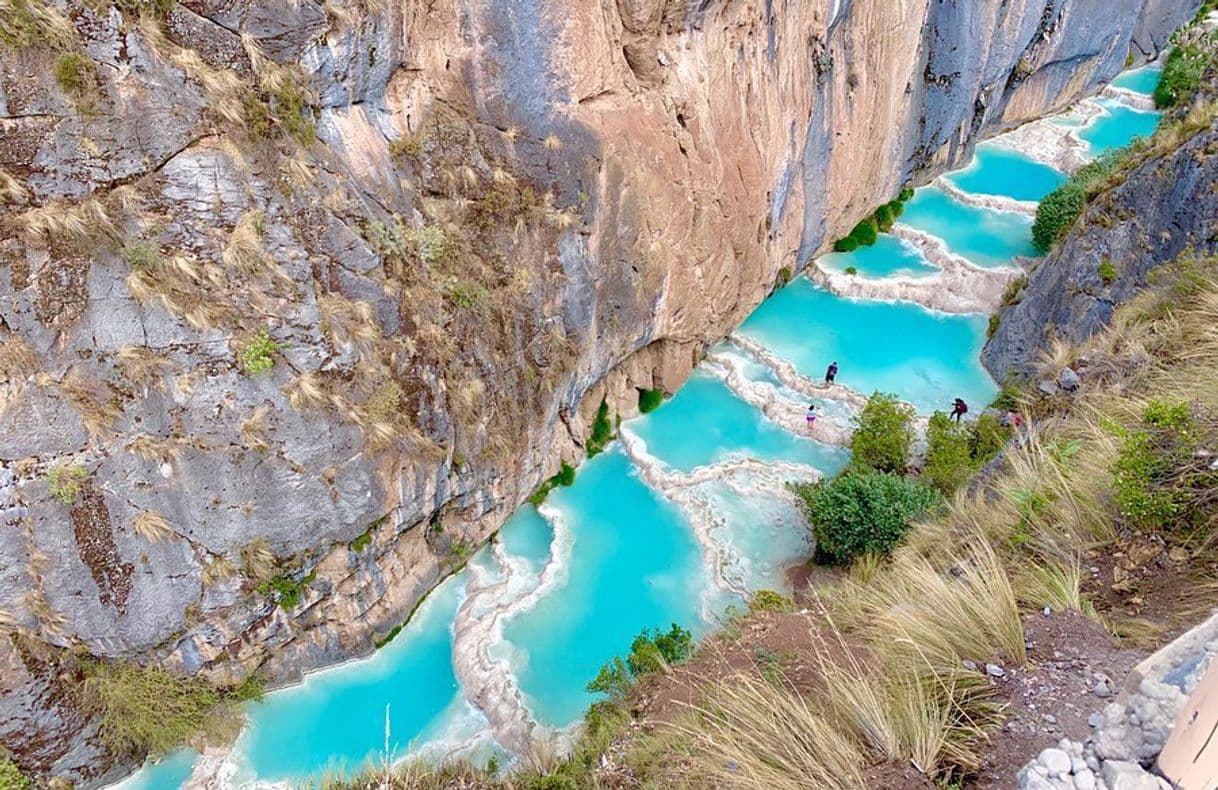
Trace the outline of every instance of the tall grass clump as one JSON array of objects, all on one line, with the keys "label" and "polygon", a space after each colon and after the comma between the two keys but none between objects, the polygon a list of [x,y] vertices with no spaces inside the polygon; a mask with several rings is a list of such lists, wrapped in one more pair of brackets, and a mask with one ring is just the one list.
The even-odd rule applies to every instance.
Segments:
[{"label": "tall grass clump", "polygon": [[161,667],[152,665],[144,667],[130,663],[98,663],[85,664],[82,702],[100,715],[102,736],[108,746],[120,754],[161,756],[180,746],[224,743],[235,737],[240,727],[241,717],[238,702],[259,697],[261,691],[254,682],[233,692],[221,691],[201,679],[179,677]]}]

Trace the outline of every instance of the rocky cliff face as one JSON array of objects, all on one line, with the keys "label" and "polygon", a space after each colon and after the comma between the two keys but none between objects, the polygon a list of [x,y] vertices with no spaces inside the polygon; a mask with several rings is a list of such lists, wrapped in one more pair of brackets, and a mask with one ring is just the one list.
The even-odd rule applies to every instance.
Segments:
[{"label": "rocky cliff face", "polygon": [[471,546],[482,541],[564,459],[577,459],[602,399],[623,415],[636,409],[637,388],[677,388],[706,343],[733,328],[773,286],[905,184],[957,163],[980,137],[1062,106],[1111,79],[1131,53],[1148,58],[1197,3],[1186,0],[816,0],[800,3],[659,0],[458,2],[147,0],[89,3],[16,0],[0,5],[0,196],[7,205],[0,237],[0,495],[5,523],[0,529],[0,739],[26,772],[95,783],[113,763],[65,688],[76,652],[111,658],[153,657],[178,670],[232,683],[258,667],[272,683],[373,647]]},{"label": "rocky cliff face", "polygon": [[1057,339],[1077,344],[1107,326],[1116,308],[1147,286],[1147,280],[1159,266],[1190,255],[1205,256],[1218,254],[1218,191],[1218,117],[1214,111],[1218,72],[1212,69],[1205,81],[1207,87],[1191,106],[1164,120],[1164,127],[1152,149],[1138,155],[1114,186],[1095,198],[1062,243],[1036,266],[1016,303],[1000,312],[998,329],[983,350],[983,362],[998,380],[1029,373]]}]

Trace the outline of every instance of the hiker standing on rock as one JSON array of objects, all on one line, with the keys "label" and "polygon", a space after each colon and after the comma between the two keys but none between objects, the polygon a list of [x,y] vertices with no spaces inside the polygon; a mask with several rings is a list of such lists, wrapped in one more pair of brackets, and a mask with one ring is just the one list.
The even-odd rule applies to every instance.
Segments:
[{"label": "hiker standing on rock", "polygon": [[957,397],[954,401],[954,405],[949,419],[954,419],[959,423],[961,419],[968,411],[968,405],[961,399]]},{"label": "hiker standing on rock", "polygon": [[825,384],[831,384],[835,383],[835,379],[838,371],[838,364],[835,360],[828,368],[826,372],[825,379]]}]

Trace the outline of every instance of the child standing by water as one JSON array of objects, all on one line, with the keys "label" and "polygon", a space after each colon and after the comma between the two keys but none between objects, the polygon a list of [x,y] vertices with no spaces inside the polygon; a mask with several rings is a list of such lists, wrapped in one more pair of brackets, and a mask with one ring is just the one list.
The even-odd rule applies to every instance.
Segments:
[{"label": "child standing by water", "polygon": [[810,432],[813,428],[817,417],[815,413],[815,404],[810,404],[807,411],[806,418],[807,426]]}]

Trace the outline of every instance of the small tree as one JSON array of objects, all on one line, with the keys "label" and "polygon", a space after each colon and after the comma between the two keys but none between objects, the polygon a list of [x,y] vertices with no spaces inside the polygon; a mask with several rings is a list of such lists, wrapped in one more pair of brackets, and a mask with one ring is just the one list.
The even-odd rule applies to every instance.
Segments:
[{"label": "small tree", "polygon": [[861,469],[872,469],[880,471],[904,472],[914,439],[913,422],[913,411],[909,406],[900,402],[895,395],[876,392],[869,399],[861,414],[855,420],[856,427],[851,442],[854,465]]},{"label": "small tree", "polygon": [[930,419],[927,430],[927,452],[922,474],[924,480],[945,494],[950,494],[971,477],[975,470],[971,449],[972,430],[967,426],[952,422],[944,412],[936,412]]},{"label": "small tree", "polygon": [[828,481],[798,485],[794,488],[802,501],[805,515],[817,541],[817,558],[832,564],[847,564],[863,554],[887,555],[901,542],[911,526],[912,521],[926,513],[938,504],[941,498],[935,490],[917,481],[889,473],[848,471]]}]

